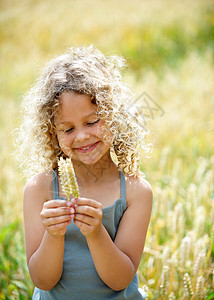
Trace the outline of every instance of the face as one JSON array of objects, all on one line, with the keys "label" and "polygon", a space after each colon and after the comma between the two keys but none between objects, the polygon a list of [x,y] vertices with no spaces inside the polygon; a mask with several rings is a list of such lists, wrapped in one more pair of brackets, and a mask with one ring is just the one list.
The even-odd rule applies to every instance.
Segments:
[{"label": "face", "polygon": [[110,131],[105,125],[103,120],[98,117],[97,112],[96,105],[91,103],[91,97],[88,95],[64,93],[60,97],[61,108],[59,116],[55,118],[56,132],[59,144],[63,152],[68,156],[72,156],[73,159],[86,164],[93,164],[97,162],[108,152],[113,141],[113,136]]}]

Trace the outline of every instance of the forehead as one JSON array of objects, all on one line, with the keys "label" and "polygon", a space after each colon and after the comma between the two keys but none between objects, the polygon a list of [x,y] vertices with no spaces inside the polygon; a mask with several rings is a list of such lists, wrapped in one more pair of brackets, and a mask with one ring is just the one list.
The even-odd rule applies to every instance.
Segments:
[{"label": "forehead", "polygon": [[92,103],[91,95],[69,93],[68,92],[64,93],[60,96],[60,113],[58,117],[58,121],[66,121],[75,118],[73,119],[79,118],[83,118],[97,113],[97,109],[96,105]]}]

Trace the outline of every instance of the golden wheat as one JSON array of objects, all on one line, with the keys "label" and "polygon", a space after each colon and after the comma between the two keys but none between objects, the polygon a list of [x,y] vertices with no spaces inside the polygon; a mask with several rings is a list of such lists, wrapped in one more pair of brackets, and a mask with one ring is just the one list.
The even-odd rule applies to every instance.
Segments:
[{"label": "golden wheat", "polygon": [[183,278],[184,284],[184,295],[185,299],[190,299],[193,294],[192,286],[190,277],[188,273],[185,273]]},{"label": "golden wheat", "polygon": [[66,158],[66,160],[65,160],[61,157],[58,163],[58,167],[61,185],[62,185],[62,189],[63,193],[67,196],[69,202],[70,200],[70,195],[72,195],[76,198],[80,197],[79,196],[79,190],[72,162],[70,158]]}]

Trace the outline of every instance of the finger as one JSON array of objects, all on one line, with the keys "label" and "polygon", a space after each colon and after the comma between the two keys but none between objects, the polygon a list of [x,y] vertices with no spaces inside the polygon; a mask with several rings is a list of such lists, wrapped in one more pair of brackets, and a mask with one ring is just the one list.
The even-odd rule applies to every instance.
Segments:
[{"label": "finger", "polygon": [[94,233],[98,230],[98,227],[94,227],[94,226],[83,222],[78,220],[74,220],[74,224],[78,227],[83,235],[88,236]]},{"label": "finger", "polygon": [[75,215],[80,214],[87,215],[91,217],[96,217],[98,213],[97,210],[99,209],[90,206],[82,205],[81,206],[77,205],[75,209]]},{"label": "finger", "polygon": [[71,221],[68,221],[63,223],[57,224],[52,225],[47,228],[47,231],[55,236],[59,234],[61,235],[62,234],[64,235],[66,231],[66,228],[69,224],[70,226]]},{"label": "finger", "polygon": [[52,218],[48,218],[43,220],[43,225],[47,227],[53,226],[55,225],[62,224],[68,222],[69,222],[73,219],[71,218],[74,218],[74,215],[68,215],[64,216],[56,217]]},{"label": "finger", "polygon": [[61,216],[65,215],[69,215],[74,214],[74,208],[72,207],[59,207],[57,208],[47,208],[42,210],[41,215],[40,213],[41,218],[48,218]]},{"label": "finger", "polygon": [[86,224],[90,226],[94,224],[95,223],[95,219],[89,216],[81,214],[75,214],[74,218],[74,222],[76,221]]},{"label": "finger", "polygon": [[77,198],[76,201],[76,205],[80,206],[85,205],[90,206],[96,208],[101,208],[102,206],[103,205],[99,202],[95,200],[87,198]]},{"label": "finger", "polygon": [[44,207],[49,208],[65,207],[69,207],[73,206],[72,203],[69,202],[65,200],[61,200],[57,199],[58,200],[51,200],[47,201],[44,203]]},{"label": "finger", "polygon": [[82,230],[87,231],[91,230],[92,226],[89,224],[82,221],[80,221],[76,219],[74,219],[74,224]]}]

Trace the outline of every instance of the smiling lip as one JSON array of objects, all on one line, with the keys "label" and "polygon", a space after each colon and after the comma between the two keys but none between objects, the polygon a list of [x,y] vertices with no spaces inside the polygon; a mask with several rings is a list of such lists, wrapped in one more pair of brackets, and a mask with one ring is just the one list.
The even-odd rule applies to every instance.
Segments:
[{"label": "smiling lip", "polygon": [[96,147],[98,145],[99,141],[93,144],[87,145],[83,147],[79,148],[75,148],[75,150],[77,150],[79,152],[83,153],[87,153],[93,151]]}]

